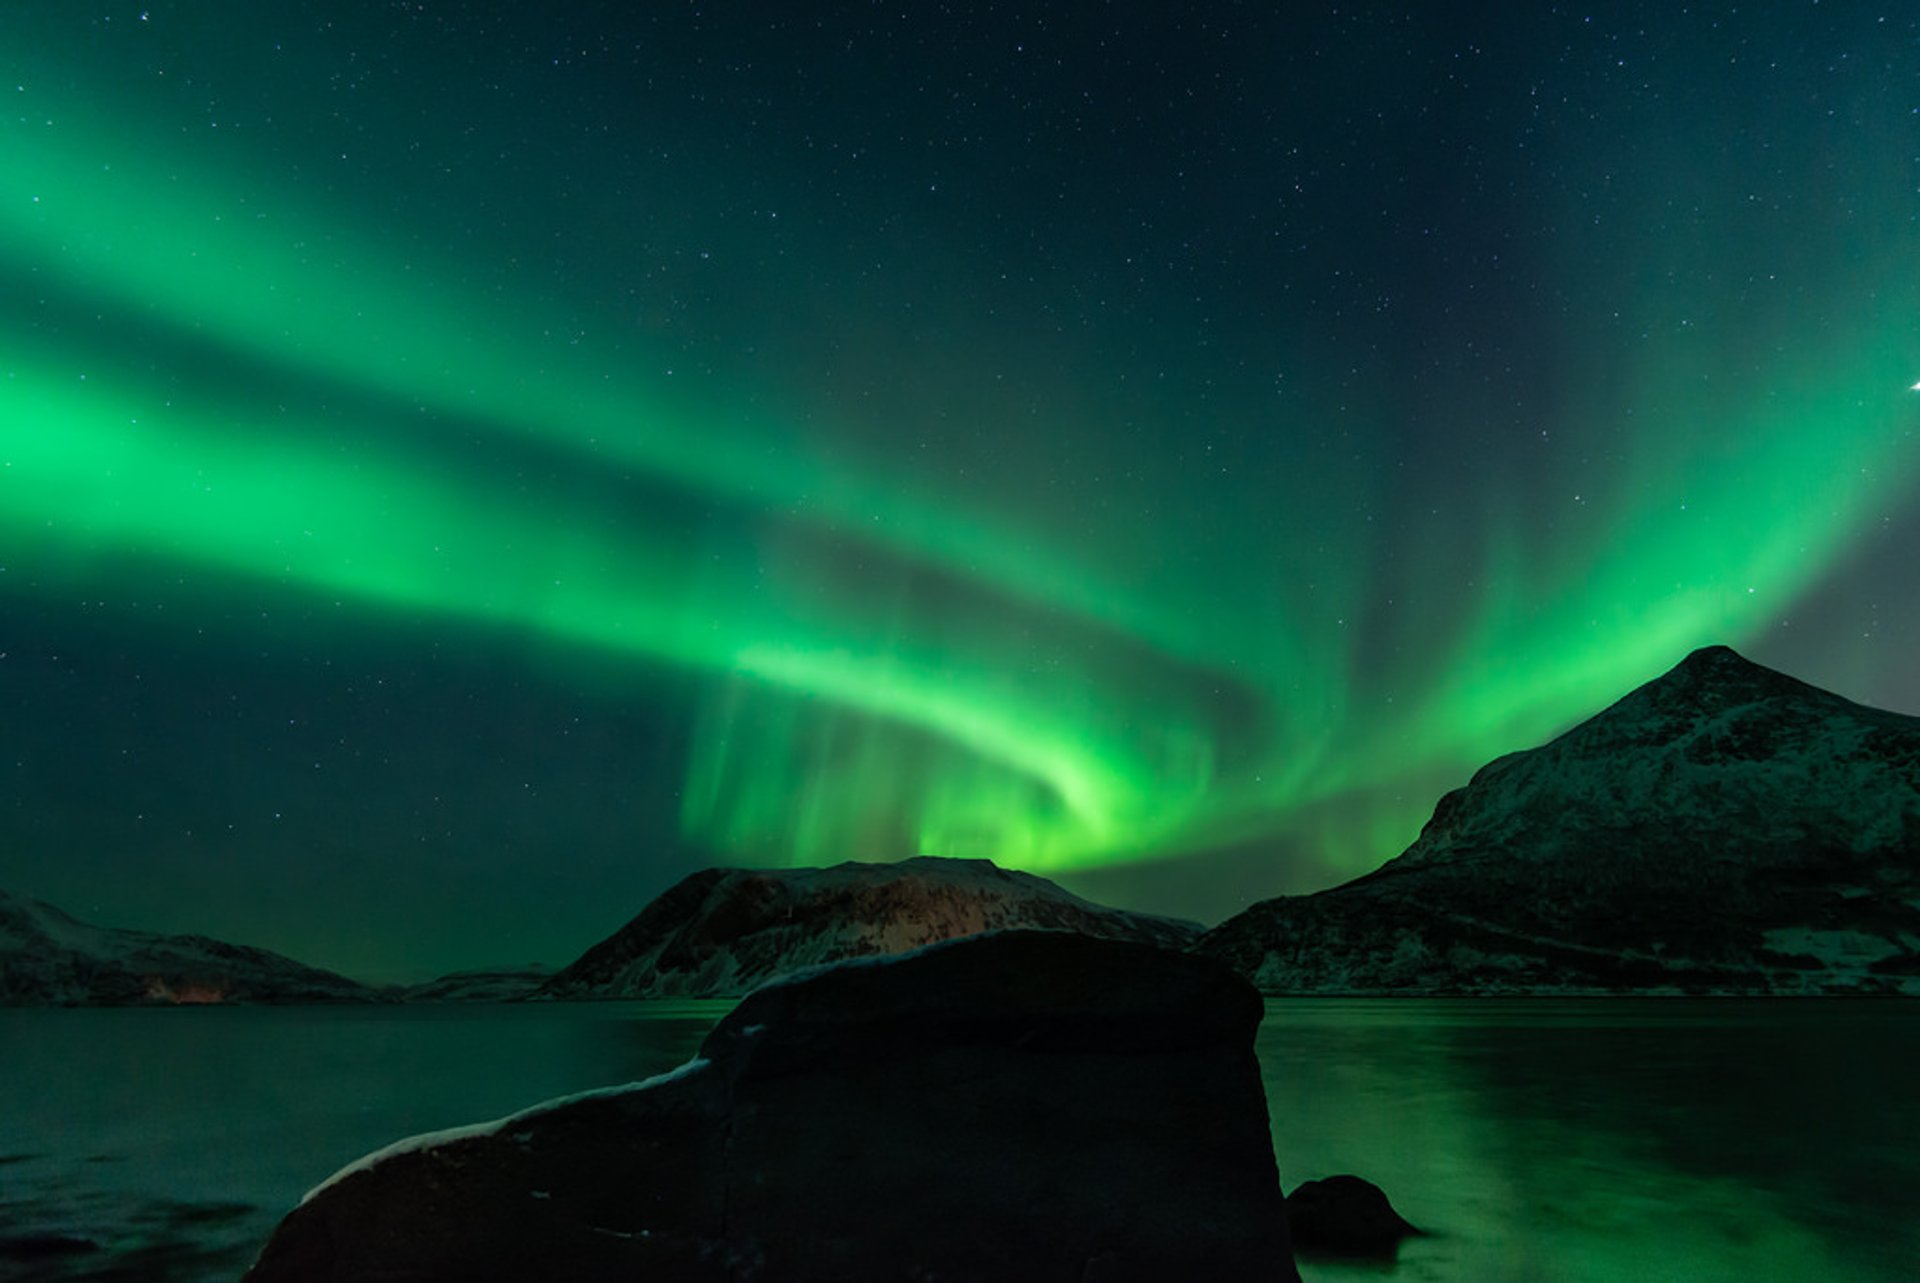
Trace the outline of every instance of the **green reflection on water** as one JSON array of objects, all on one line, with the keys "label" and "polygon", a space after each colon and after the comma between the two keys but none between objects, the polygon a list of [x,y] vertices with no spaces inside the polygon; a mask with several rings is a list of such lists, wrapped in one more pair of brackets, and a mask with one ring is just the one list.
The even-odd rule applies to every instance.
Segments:
[{"label": "green reflection on water", "polygon": [[[1911,1278],[1920,1243],[1909,1212],[1920,1203],[1920,1098],[1908,1075],[1920,1046],[1920,1003],[1842,1002],[1271,1000],[1259,1041],[1283,1185],[1347,1170],[1380,1183],[1407,1217],[1435,1234],[1404,1247],[1394,1278],[1505,1283],[1549,1279],[1568,1283],[1855,1280],[1865,1283]],[[1308,1261],[1302,1271],[1308,1281],[1352,1278],[1378,1270]]]}]

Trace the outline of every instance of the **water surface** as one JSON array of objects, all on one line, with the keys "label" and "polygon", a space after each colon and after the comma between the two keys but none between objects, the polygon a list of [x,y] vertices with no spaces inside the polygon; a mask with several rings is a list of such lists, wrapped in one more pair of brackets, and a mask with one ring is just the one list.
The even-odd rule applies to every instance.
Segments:
[{"label": "water surface", "polygon": [[[1912,1283],[1920,1273],[1920,1005],[1899,1000],[1306,1000],[1270,1000],[1259,1043],[1283,1185],[1338,1172],[1362,1174],[1387,1189],[1402,1214],[1435,1234],[1404,1246],[1393,1279],[1485,1283],[1808,1283]],[[1307,1280],[1355,1279],[1369,1272],[1306,1261]]]},{"label": "water surface", "polygon": [[[1438,1283],[1905,1283],[1920,1278],[1920,1003],[1868,1001],[1498,1000],[1273,1000],[1258,1040],[1283,1185],[1338,1172],[1360,1173],[1387,1189],[1404,1215],[1435,1233],[1406,1246],[1394,1267],[1303,1261],[1308,1281]],[[0,1277],[39,1283],[123,1279],[167,1283],[236,1278],[286,1208],[337,1167],[398,1137],[498,1117],[545,1098],[649,1076],[683,1062],[728,1002],[0,1011],[0,1242]]]},{"label": "water surface", "polygon": [[[311,1187],[352,1160],[399,1137],[503,1116],[543,1099],[653,1075],[682,1063],[730,1002],[0,1010],[0,1244],[13,1239],[12,1260],[0,1245],[0,1280],[236,1280],[282,1215]],[[58,1236],[90,1240],[97,1251],[59,1251]]]}]

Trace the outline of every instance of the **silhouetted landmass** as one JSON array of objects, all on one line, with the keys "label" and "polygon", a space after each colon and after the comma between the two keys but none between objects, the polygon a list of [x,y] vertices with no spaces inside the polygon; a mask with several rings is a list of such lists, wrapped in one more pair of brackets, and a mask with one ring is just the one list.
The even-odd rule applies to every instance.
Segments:
[{"label": "silhouetted landmass", "polygon": [[269,951],[193,935],[167,935],[94,926],[78,920],[52,905],[0,891],[0,1006],[154,1005],[235,1002],[297,1003],[377,1000],[379,990]]},{"label": "silhouetted landmass", "polygon": [[813,965],[898,952],[995,929],[1042,928],[1184,949],[1200,934],[1199,924],[1107,908],[1079,898],[1041,877],[1000,868],[989,861],[921,857],[890,864],[846,863],[829,868],[762,870],[714,868],[693,874],[661,895],[625,926],[553,977],[541,991],[553,997],[736,997],[771,978]]},{"label": "silhouetted landmass", "polygon": [[1541,748],[1500,757],[1441,800],[1421,836],[1406,852],[1372,873],[1328,891],[1260,902],[1205,934],[1197,949],[1231,964],[1268,993],[1718,993],[1737,994],[1920,993],[1920,719],[1864,707],[1713,647],[1694,652],[1672,670]]}]

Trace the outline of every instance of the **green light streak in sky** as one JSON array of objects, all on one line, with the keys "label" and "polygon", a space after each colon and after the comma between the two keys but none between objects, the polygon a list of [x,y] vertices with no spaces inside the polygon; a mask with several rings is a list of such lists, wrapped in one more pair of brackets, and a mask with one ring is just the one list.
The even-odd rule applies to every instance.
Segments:
[{"label": "green light streak in sky", "polygon": [[629,371],[649,355],[581,342],[578,317],[558,309],[526,311],[516,292],[454,287],[472,271],[413,240],[360,232],[350,217],[321,221],[268,184],[201,161],[179,139],[140,135],[127,121],[99,122],[77,104],[61,103],[46,116],[0,123],[7,162],[0,179],[0,262],[54,281],[92,302],[159,322],[293,372],[304,372],[617,467],[633,468],[777,512],[800,513],[863,539],[878,540],[963,574],[984,576],[1008,591],[1148,635],[1183,654],[1204,655],[1204,632],[1123,592],[1086,563],[908,490],[904,479],[821,462],[780,428],[722,422],[681,409]]},{"label": "green light streak in sky", "polygon": [[[233,357],[256,381],[303,381],[390,408],[343,430],[307,389],[265,420],[222,388],[174,385],[121,353],[64,348],[27,318],[0,324],[10,364],[0,369],[0,532],[15,570],[50,586],[123,582],[133,557],[276,585],[367,614],[427,614],[518,631],[626,664],[669,665],[703,674],[712,686],[693,743],[681,821],[716,849],[802,862],[904,853],[987,855],[1036,869],[1073,867],[1271,837],[1305,837],[1336,861],[1363,868],[1409,838],[1434,798],[1428,783],[1536,741],[1671,664],[1690,646],[1751,638],[1807,590],[1914,479],[1911,325],[1920,291],[1878,287],[1878,310],[1737,388],[1701,384],[1716,355],[1654,346],[1629,360],[1628,402],[1554,426],[1619,448],[1612,475],[1550,478],[1547,494],[1495,487],[1477,497],[1510,517],[1467,575],[1441,540],[1429,552],[1406,530],[1404,579],[1449,584],[1470,577],[1445,628],[1418,617],[1382,626],[1403,649],[1449,656],[1415,681],[1358,669],[1348,621],[1394,577],[1364,552],[1338,501],[1377,499],[1365,477],[1264,477],[1251,493],[1314,516],[1274,534],[1242,509],[1185,496],[1152,535],[1178,550],[1230,548],[1245,563],[1127,578],[1102,546],[1037,545],[1019,504],[973,512],[929,494],[898,460],[817,457],[788,431],[758,420],[716,422],[627,372],[638,356],[592,341],[576,345],[564,309],[461,283],[464,266],[316,211],[292,191],[64,110],[1,126],[0,265],[49,295]],[[678,495],[737,528],[709,549],[677,518],[448,467],[474,429]],[[1866,282],[1905,280],[1898,239],[1860,252],[1828,304],[1840,311]],[[1578,484],[1594,491],[1578,530],[1551,522]],[[944,575],[962,604],[920,600],[906,590]],[[1245,540],[1199,538],[1186,526],[1246,531]],[[1292,594],[1307,573],[1326,580],[1313,598]],[[1290,544],[1318,535],[1329,546],[1311,555]]]},{"label": "green light streak in sky", "polygon": [[1449,681],[1434,695],[1418,724],[1415,754],[1461,752],[1480,759],[1544,737],[1664,669],[1688,649],[1720,639],[1744,641],[1763,629],[1847,550],[1870,515],[1898,504],[1914,479],[1916,411],[1907,383],[1914,354],[1895,323],[1867,331],[1872,338],[1796,370],[1778,370],[1773,386],[1690,400],[1687,411],[1712,425],[1728,452],[1677,459],[1674,441],[1640,440],[1610,539],[1589,557],[1531,560],[1518,540],[1499,550],[1478,620],[1458,645]]},{"label": "green light streak in sky", "polygon": [[1109,745],[1105,756],[1079,741],[1077,724],[1050,725],[1054,709],[1009,701],[1009,683],[938,659],[919,667],[898,655],[857,658],[832,634],[833,620],[814,624],[782,605],[756,603],[739,573],[690,591],[683,570],[642,522],[584,524],[579,513],[435,481],[433,460],[364,449],[350,456],[312,443],[325,435],[280,423],[271,433],[201,426],[217,414],[171,410],[159,398],[33,371],[8,371],[0,392],[0,519],[10,544],[73,565],[132,550],[361,603],[511,626],[617,654],[748,675],[871,716],[919,725],[1000,770],[1041,783],[1061,804],[1060,822],[1077,852],[1111,839],[1108,828],[1150,767]]}]

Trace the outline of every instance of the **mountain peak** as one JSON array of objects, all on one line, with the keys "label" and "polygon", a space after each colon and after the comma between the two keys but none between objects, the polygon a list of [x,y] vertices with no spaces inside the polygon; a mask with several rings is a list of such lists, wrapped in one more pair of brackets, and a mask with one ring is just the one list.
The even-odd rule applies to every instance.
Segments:
[{"label": "mountain peak", "polygon": [[1695,649],[1682,659],[1676,668],[1702,672],[1735,670],[1741,668],[1756,668],[1760,666],[1745,658],[1729,645],[1715,643]]},{"label": "mountain peak", "polygon": [[1714,718],[1736,709],[1762,704],[1800,705],[1808,715],[1857,706],[1839,696],[1748,659],[1727,645],[1711,645],[1694,650],[1671,669],[1636,689],[1570,734],[1590,739],[1604,728],[1617,731],[1632,723],[1659,723],[1667,735],[1678,734],[1701,718]]},{"label": "mountain peak", "polygon": [[1761,993],[1920,992],[1920,718],[1863,706],[1714,646],[1695,651],[1668,671],[1547,744],[1497,758],[1444,798],[1412,847],[1373,873],[1316,895],[1266,901],[1215,929],[1201,944],[1275,992],[1361,992],[1387,988],[1440,992],[1596,991],[1641,989]]},{"label": "mountain peak", "polygon": [[1785,674],[1748,659],[1726,644],[1716,644],[1699,648],[1691,652],[1661,678],[1655,680],[1655,685],[1671,682],[1693,685],[1746,689],[1760,687],[1806,692],[1825,693]]},{"label": "mountain peak", "polygon": [[691,875],[655,899],[637,917],[552,978],[543,989],[548,996],[641,997],[735,996],[776,975],[847,958],[892,954],[945,939],[1008,928],[1055,929],[1183,948],[1199,933],[1199,925],[1111,909],[1083,900],[1039,876],[1000,867],[990,861],[920,856],[893,863],[846,862],[835,866],[774,869],[711,868]]}]

